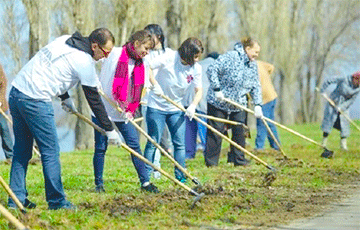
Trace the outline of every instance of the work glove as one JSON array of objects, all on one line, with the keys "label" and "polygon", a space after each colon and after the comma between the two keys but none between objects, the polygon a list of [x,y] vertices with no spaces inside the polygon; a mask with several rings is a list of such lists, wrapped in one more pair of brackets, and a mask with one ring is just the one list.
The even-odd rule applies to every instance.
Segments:
[{"label": "work glove", "polygon": [[221,92],[223,91],[215,91],[214,94],[216,99],[221,100],[223,100],[225,98],[223,93]]},{"label": "work glove", "polygon": [[189,120],[191,121],[193,118],[195,114],[196,106],[193,104],[191,104],[187,109],[185,115],[188,116]]},{"label": "work glove", "polygon": [[72,99],[70,98],[68,98],[66,99],[62,101],[61,100],[61,105],[63,110],[69,113],[73,113],[77,112],[77,108],[76,110],[75,105]]},{"label": "work glove", "polygon": [[122,141],[120,137],[120,136],[116,130],[115,129],[111,131],[106,131],[106,135],[108,139],[108,143],[109,145],[113,145],[122,146],[120,145],[124,143]]},{"label": "work glove", "polygon": [[130,112],[126,112],[122,114],[122,118],[124,119],[126,125],[130,120],[131,122],[134,118],[132,113]]},{"label": "work glove", "polygon": [[155,95],[159,96],[159,97],[164,94],[164,93],[159,84],[156,84],[152,86],[151,89]]},{"label": "work glove", "polygon": [[262,107],[258,105],[257,104],[254,108],[254,114],[256,118],[260,118],[260,120],[263,116]]}]

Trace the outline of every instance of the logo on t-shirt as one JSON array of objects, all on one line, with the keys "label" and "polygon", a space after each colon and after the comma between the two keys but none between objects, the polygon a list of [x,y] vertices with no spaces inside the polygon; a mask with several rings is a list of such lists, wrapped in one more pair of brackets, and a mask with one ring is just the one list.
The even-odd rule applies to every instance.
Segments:
[{"label": "logo on t-shirt", "polygon": [[187,79],[187,83],[189,83],[193,80],[193,76],[192,75],[188,75],[186,79]]}]

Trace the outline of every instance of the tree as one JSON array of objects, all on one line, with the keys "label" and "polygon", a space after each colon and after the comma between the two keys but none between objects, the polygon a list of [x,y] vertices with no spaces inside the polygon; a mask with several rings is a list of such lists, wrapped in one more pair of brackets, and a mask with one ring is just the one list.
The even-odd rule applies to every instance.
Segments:
[{"label": "tree", "polygon": [[[281,121],[288,124],[296,121],[305,122],[318,120],[319,108],[319,97],[314,95],[314,87],[319,85],[322,80],[325,68],[342,57],[334,47],[345,46],[340,38],[350,32],[349,28],[359,19],[359,1],[354,0],[350,1],[298,0],[265,0],[260,2],[236,0],[236,12],[239,18],[240,31],[244,31],[243,36],[248,35],[256,37],[260,42],[262,49],[260,58],[275,64],[278,71],[279,81],[279,108]],[[352,36],[348,36],[347,43],[353,40]]]},{"label": "tree", "polygon": [[13,76],[20,70],[25,60],[25,57],[24,53],[27,53],[28,50],[24,49],[23,35],[22,31],[26,30],[25,29],[25,17],[18,8],[17,2],[13,1],[1,0],[1,4],[3,7],[3,17],[1,18],[2,30],[2,41],[1,46],[3,47],[2,52],[10,61],[8,62],[12,63],[12,73],[7,77]]},{"label": "tree", "polygon": [[[48,2],[47,0],[22,0],[26,10],[29,23],[29,59],[34,56],[37,51],[48,43],[48,41],[50,34],[49,32],[50,26]],[[41,11],[38,9],[42,9]]]}]

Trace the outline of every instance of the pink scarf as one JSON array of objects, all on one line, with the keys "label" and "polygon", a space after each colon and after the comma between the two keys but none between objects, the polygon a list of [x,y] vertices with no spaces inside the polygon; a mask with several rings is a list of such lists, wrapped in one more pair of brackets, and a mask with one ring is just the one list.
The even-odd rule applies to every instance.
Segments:
[{"label": "pink scarf", "polygon": [[[112,93],[115,100],[121,104],[122,104],[126,112],[131,112],[133,115],[139,106],[141,97],[141,93],[144,85],[145,71],[143,60],[136,55],[133,45],[134,44],[128,43],[122,47],[122,51],[119,59],[115,73],[112,89]],[[128,70],[129,58],[135,59],[135,66],[133,72],[129,74]],[[133,86],[128,93],[129,79],[132,76]],[[132,97],[127,98],[129,94]]]}]

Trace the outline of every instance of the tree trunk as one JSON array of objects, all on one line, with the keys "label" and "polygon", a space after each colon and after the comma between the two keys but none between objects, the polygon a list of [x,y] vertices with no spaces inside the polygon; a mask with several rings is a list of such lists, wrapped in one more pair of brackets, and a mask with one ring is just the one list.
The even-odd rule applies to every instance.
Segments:
[{"label": "tree trunk", "polygon": [[[50,25],[48,4],[46,0],[22,0],[23,3],[26,9],[29,22],[29,59],[35,55],[37,51],[48,43],[49,35],[49,31]],[[39,10],[41,7],[41,11]]]},{"label": "tree trunk", "polygon": [[168,30],[167,39],[168,37],[168,46],[174,49],[177,49],[180,45],[181,39],[180,41],[181,29],[181,21],[180,4],[180,0],[168,0],[168,7],[169,7],[166,13],[166,18]]},{"label": "tree trunk", "polygon": [[[94,27],[94,21],[92,17],[93,13],[93,0],[87,0],[83,1],[76,1],[75,3],[73,15],[74,16],[75,28],[84,36],[88,36],[91,32]],[[79,150],[93,147],[93,128],[78,118],[77,118],[76,122],[75,131],[75,149],[79,149]],[[80,113],[86,116],[90,117],[90,109],[87,102],[80,83],[76,89],[76,96],[78,104],[77,109]]]}]

